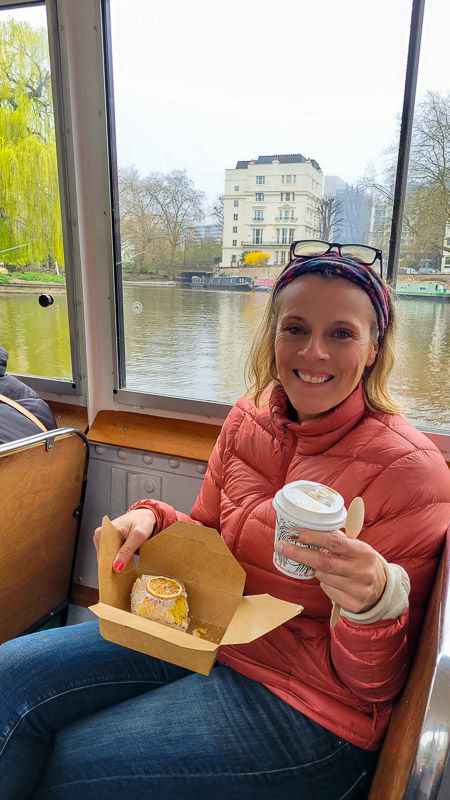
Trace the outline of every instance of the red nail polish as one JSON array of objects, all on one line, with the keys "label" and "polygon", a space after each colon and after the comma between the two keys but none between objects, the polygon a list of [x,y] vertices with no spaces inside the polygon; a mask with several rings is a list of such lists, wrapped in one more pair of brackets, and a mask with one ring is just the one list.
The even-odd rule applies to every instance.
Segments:
[{"label": "red nail polish", "polygon": [[123,562],[122,562],[119,560],[117,560],[114,564],[114,569],[119,572],[123,570],[124,566]]}]

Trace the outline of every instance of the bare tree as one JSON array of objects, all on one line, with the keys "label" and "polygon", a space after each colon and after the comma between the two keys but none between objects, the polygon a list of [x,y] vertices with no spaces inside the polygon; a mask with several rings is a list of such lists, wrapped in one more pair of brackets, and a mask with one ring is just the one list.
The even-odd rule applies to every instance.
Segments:
[{"label": "bare tree", "polygon": [[216,219],[218,224],[220,225],[221,229],[223,229],[224,223],[224,197],[225,196],[221,195],[217,197],[215,202],[212,207],[212,216]]},{"label": "bare tree", "polygon": [[204,215],[203,209],[204,193],[195,189],[193,182],[188,176],[185,170],[174,170],[168,174],[152,173],[143,181],[146,195],[151,206],[152,212],[159,231],[167,239],[169,250],[168,263],[171,279],[174,275],[174,266],[177,249],[185,245],[186,231],[200,222]]},{"label": "bare tree", "polygon": [[[412,137],[403,227],[404,238],[409,241],[408,248],[410,257],[438,259],[443,251],[450,252],[450,248],[445,242],[445,228],[450,218],[450,94],[444,96],[437,92],[430,91],[416,108]],[[388,246],[388,220],[392,209],[395,179],[395,148],[391,147],[387,152],[389,161],[381,179],[376,174],[374,166],[370,165],[361,183],[361,187],[371,193],[373,204],[380,206],[384,205],[387,211],[386,215],[380,214],[380,233],[385,241],[378,240],[380,246]]]},{"label": "bare tree", "polygon": [[341,214],[341,204],[334,195],[328,194],[316,202],[319,228],[319,238],[325,241],[331,241],[332,237],[339,238],[339,227],[343,221]]},{"label": "bare tree", "polygon": [[162,243],[163,238],[158,226],[158,221],[153,212],[152,201],[147,192],[143,180],[134,166],[119,169],[119,197],[122,251],[121,255],[122,263],[131,262],[133,266],[132,273],[133,277],[137,277],[146,265],[150,265],[155,254],[155,246],[156,242]]}]

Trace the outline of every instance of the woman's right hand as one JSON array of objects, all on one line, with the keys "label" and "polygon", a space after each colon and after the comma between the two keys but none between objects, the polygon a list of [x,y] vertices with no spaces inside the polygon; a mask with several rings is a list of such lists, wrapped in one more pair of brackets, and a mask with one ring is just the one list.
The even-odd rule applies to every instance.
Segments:
[{"label": "woman's right hand", "polygon": [[[116,554],[113,565],[113,569],[117,572],[121,572],[141,545],[150,538],[155,528],[156,522],[156,517],[154,513],[151,509],[136,509],[125,514],[113,520],[112,524],[124,538],[125,542]],[[93,539],[98,558],[100,545],[101,527],[95,530]]]}]

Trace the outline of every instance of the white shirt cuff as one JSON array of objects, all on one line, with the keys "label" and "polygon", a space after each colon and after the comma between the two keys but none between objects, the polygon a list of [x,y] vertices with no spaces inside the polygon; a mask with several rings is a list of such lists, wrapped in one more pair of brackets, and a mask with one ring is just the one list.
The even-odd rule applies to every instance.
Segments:
[{"label": "white shirt cuff", "polygon": [[389,563],[377,552],[377,556],[382,563],[386,574],[386,584],[384,592],[377,604],[369,610],[363,613],[354,613],[341,609],[341,616],[358,623],[363,624],[371,624],[378,621],[389,619],[394,619],[401,615],[408,606],[408,601],[410,589],[410,584],[409,577],[405,570],[400,566],[396,564]]}]

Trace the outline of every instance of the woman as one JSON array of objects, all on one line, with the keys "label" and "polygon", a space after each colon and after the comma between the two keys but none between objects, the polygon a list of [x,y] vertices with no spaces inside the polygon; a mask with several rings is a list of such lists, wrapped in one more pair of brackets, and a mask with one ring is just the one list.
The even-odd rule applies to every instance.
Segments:
[{"label": "woman", "polygon": [[[366,264],[375,261],[377,250],[346,251],[332,244],[318,257],[305,258],[305,245],[293,243],[293,259],[277,281],[251,357],[253,390],[231,410],[215,446],[200,495],[192,510],[190,520],[218,529],[247,573],[245,594],[266,593],[304,605],[304,613],[251,644],[223,648],[217,665],[207,678],[101,640],[96,623],[34,635],[4,645],[0,677],[4,694],[0,747],[0,793],[2,800],[95,798],[101,800],[132,791],[134,798],[259,798],[338,800],[356,796],[369,784],[394,699],[402,689],[439,556],[450,511],[450,490],[447,466],[433,444],[401,417],[387,390],[387,378],[393,363],[394,306],[380,277]],[[301,540],[322,550],[301,549],[301,561],[317,570],[313,580],[295,580],[278,572],[273,563],[275,513],[271,501],[281,485],[301,477],[331,485],[349,501],[360,494],[366,507],[364,530],[356,541],[335,532],[302,531]],[[189,519],[164,503],[144,499],[114,522],[125,538],[113,567],[120,572],[142,542],[178,519]],[[329,620],[332,600],[343,606],[336,628],[330,629]],[[299,560],[296,544],[284,544],[284,555]],[[101,529],[93,536],[97,549]]]}]

